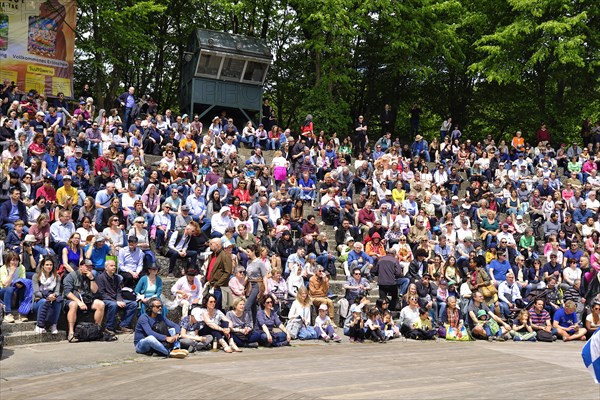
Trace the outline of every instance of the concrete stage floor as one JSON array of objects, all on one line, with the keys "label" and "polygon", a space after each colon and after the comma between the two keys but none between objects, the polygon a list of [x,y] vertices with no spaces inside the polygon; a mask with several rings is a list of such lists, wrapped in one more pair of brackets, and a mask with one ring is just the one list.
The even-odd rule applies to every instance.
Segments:
[{"label": "concrete stage floor", "polygon": [[345,340],[342,344],[294,341],[294,347],[249,350],[236,354],[206,352],[192,355],[183,360],[153,358],[135,355],[131,335],[121,335],[117,343],[52,343],[8,348],[0,365],[0,399],[103,399],[285,399],[370,399],[374,398],[441,399],[476,398],[480,399],[545,398],[600,399],[600,385],[596,385],[582,364],[581,349],[584,343],[504,343],[470,342],[465,343],[437,342],[395,341],[385,344],[350,344]]}]

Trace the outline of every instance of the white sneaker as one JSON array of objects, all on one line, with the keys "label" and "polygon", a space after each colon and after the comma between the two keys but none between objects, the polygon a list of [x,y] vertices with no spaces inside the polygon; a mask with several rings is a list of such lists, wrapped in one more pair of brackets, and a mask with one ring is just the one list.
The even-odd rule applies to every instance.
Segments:
[{"label": "white sneaker", "polygon": [[50,332],[51,330],[51,334],[56,335],[58,334],[58,330],[56,325],[51,325]]},{"label": "white sneaker", "polygon": [[6,314],[4,318],[4,322],[9,323],[14,323],[15,321],[15,319],[13,315],[9,313],[10,314]]},{"label": "white sneaker", "polygon": [[38,334],[42,334],[47,332],[46,331],[45,329],[40,327],[36,325],[36,327],[34,329],[34,333]]}]

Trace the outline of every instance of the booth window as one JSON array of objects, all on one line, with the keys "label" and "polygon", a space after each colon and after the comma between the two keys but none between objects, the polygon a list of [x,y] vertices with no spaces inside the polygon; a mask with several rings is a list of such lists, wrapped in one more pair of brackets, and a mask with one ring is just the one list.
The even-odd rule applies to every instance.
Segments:
[{"label": "booth window", "polygon": [[242,75],[245,63],[245,60],[227,57],[224,62],[220,77],[224,79],[239,80]]},{"label": "booth window", "polygon": [[252,61],[248,61],[245,72],[244,71],[244,76],[243,81],[250,81],[256,83],[262,83],[265,77],[266,69],[267,71],[268,64],[257,62]]},{"label": "booth window", "polygon": [[208,75],[216,78],[218,74],[221,63],[222,57],[217,55],[202,53],[197,67],[196,74],[199,75]]}]

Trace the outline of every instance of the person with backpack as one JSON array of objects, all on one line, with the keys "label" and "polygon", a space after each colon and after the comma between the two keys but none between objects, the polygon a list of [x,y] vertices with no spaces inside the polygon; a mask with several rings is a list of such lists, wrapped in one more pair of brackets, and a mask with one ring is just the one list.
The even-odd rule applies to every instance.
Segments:
[{"label": "person with backpack", "polygon": [[162,315],[162,311],[163,305],[159,298],[156,297],[149,300],[147,304],[146,312],[139,317],[135,328],[134,339],[135,349],[136,353],[150,355],[156,353],[165,357],[178,358],[186,358],[189,352],[178,347],[180,331],[180,326]]},{"label": "person with backpack", "polygon": [[85,260],[80,263],[79,269],[71,272],[65,277],[63,284],[64,287],[65,309],[67,313],[68,329],[68,335],[67,337],[70,342],[74,341],[75,325],[79,317],[92,311],[94,312],[94,321],[96,325],[101,326],[104,316],[105,305],[98,297],[98,286],[92,273],[93,265],[90,260]]}]

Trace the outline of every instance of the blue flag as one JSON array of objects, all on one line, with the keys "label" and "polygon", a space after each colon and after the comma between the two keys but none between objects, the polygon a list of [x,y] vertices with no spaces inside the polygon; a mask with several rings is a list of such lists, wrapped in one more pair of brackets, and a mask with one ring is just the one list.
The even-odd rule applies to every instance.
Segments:
[{"label": "blue flag", "polygon": [[588,370],[594,378],[596,383],[600,383],[600,328],[592,336],[585,345],[582,350],[582,357],[585,365]]}]

